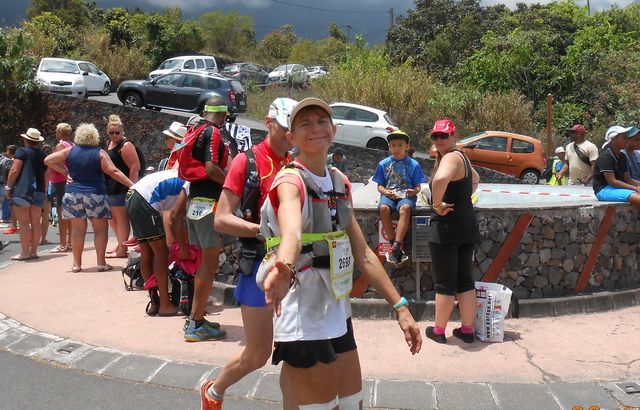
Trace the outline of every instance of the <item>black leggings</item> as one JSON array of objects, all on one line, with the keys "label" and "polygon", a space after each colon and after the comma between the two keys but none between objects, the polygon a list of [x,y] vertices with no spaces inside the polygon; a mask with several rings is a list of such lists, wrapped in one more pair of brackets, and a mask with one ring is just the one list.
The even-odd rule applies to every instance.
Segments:
[{"label": "black leggings", "polygon": [[429,242],[430,249],[432,258],[433,268],[436,275],[436,284],[435,289],[436,293],[451,296],[469,291],[475,289],[475,283],[471,274],[471,263],[475,244],[454,244],[448,245]]}]

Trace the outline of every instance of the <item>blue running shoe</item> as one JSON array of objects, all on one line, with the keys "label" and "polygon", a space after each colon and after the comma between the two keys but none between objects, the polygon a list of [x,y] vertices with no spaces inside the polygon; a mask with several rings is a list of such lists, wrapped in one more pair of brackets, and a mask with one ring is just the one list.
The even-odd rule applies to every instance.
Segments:
[{"label": "blue running shoe", "polygon": [[[220,328],[220,324],[216,322],[211,322],[209,321],[205,318],[203,318],[204,322],[204,326],[206,326],[210,328],[211,329],[216,330]],[[190,318],[188,317],[187,317],[182,330],[186,332],[190,322]]]},{"label": "blue running shoe", "polygon": [[207,326],[203,325],[197,328],[195,328],[192,321],[191,321],[185,332],[184,337],[186,341],[190,342],[209,341],[213,341],[222,339],[226,337],[226,331],[219,329],[212,329]]}]

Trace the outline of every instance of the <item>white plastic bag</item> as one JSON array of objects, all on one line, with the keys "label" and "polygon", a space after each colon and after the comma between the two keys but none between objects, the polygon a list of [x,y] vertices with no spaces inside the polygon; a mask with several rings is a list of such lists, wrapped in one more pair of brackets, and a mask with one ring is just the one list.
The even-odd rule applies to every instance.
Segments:
[{"label": "white plastic bag", "polygon": [[474,330],[476,335],[481,341],[492,342],[503,342],[505,329],[505,317],[509,309],[512,293],[509,288],[501,284],[482,282],[475,282],[476,292],[476,313],[474,325]]}]

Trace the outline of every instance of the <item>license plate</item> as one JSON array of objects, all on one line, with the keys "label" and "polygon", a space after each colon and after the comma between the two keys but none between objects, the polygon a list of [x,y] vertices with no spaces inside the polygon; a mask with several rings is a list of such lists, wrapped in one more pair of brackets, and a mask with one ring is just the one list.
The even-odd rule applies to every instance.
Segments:
[{"label": "license plate", "polygon": [[54,91],[67,91],[71,90],[67,87],[60,87],[55,86],[51,87],[51,90]]},{"label": "license plate", "polygon": [[239,105],[243,106],[246,105],[245,101],[239,101]]}]

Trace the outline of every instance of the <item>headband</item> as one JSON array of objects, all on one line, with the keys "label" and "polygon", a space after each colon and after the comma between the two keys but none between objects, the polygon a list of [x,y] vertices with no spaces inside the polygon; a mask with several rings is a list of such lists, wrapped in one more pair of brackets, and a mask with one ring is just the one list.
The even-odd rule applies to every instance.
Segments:
[{"label": "headband", "polygon": [[204,108],[204,112],[212,112],[216,113],[223,112],[227,113],[228,107],[225,105],[221,105],[215,106],[205,105]]}]

